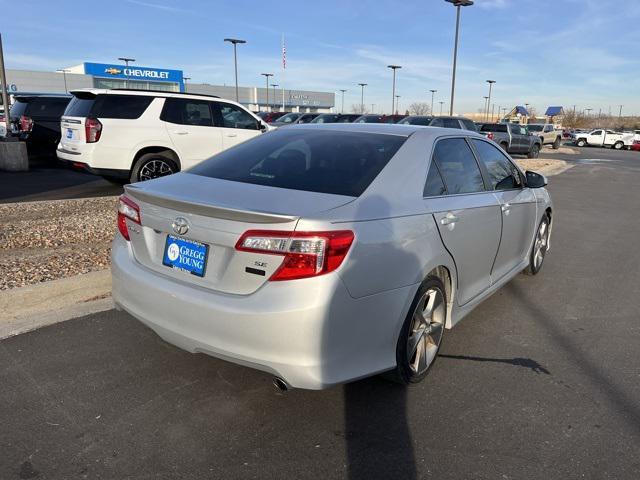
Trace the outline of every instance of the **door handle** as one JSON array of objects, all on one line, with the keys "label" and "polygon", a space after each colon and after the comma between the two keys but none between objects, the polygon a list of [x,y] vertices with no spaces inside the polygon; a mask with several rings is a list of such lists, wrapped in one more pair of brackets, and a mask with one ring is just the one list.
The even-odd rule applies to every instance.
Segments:
[{"label": "door handle", "polygon": [[456,223],[459,219],[457,216],[452,213],[447,213],[446,216],[440,219],[440,223],[443,225],[451,225]]},{"label": "door handle", "polygon": [[511,206],[509,203],[506,203],[501,206],[502,213],[508,214],[510,210]]},{"label": "door handle", "polygon": [[190,132],[186,131],[175,131],[172,133],[179,135],[186,135]]}]

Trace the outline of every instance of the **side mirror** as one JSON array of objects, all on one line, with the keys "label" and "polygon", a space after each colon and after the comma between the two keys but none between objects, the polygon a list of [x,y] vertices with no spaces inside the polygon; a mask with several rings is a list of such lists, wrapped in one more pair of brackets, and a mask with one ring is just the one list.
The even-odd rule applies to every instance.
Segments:
[{"label": "side mirror", "polygon": [[258,120],[257,123],[257,130],[261,130],[262,132],[266,131],[268,127],[267,126],[262,120]]},{"label": "side mirror", "polygon": [[530,188],[539,188],[543,187],[547,185],[547,181],[546,177],[542,175],[532,171],[525,171],[526,179],[526,186]]}]

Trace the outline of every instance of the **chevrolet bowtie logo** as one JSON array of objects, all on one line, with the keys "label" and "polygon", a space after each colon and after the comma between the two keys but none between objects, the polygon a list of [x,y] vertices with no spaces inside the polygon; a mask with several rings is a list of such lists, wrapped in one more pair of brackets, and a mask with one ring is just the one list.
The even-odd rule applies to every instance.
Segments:
[{"label": "chevrolet bowtie logo", "polygon": [[113,75],[117,75],[123,72],[121,71],[123,70],[112,67],[105,69],[105,73],[107,73]]}]

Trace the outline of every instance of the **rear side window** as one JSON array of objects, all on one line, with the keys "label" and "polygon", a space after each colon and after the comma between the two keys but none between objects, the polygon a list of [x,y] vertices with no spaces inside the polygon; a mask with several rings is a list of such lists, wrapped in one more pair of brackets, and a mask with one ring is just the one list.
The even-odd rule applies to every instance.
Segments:
[{"label": "rear side window", "polygon": [[171,123],[178,124],[196,126],[213,126],[213,120],[210,105],[211,102],[193,99],[173,98],[167,98],[160,117],[164,121]]},{"label": "rear side window", "polygon": [[377,176],[405,141],[406,137],[394,135],[368,133],[282,129],[255,138],[224,151],[191,169],[190,173],[232,181],[289,189],[350,196],[359,196]]},{"label": "rear side window", "polygon": [[77,117],[88,117],[90,113],[94,103],[96,97],[92,95],[88,96],[74,96],[71,100],[64,112],[64,116]]},{"label": "rear side window", "polygon": [[460,122],[456,119],[448,118],[446,118],[442,121],[444,121],[444,127],[446,128],[461,129]]},{"label": "rear side window", "polygon": [[471,120],[465,119],[460,119],[460,120],[463,125],[465,129],[473,131],[477,131],[476,125]]},{"label": "rear side window", "polygon": [[423,193],[423,197],[427,197],[440,196],[446,194],[446,189],[444,183],[441,176],[435,163],[432,162],[428,174]]},{"label": "rear side window", "polygon": [[32,118],[61,117],[71,98],[35,98],[29,103],[25,113]]},{"label": "rear side window", "polygon": [[479,167],[469,146],[465,140],[461,138],[453,138],[438,141],[435,148],[433,158],[437,164],[443,177],[448,194],[460,194],[477,192],[485,190],[482,177]]},{"label": "rear side window", "polygon": [[481,128],[482,133],[483,132],[495,132],[506,133],[508,132],[506,124],[484,124]]},{"label": "rear side window", "polygon": [[516,168],[502,152],[502,150],[485,141],[474,139],[472,141],[477,152],[480,160],[485,166],[488,172],[491,183],[494,190],[502,190],[520,188],[520,174]]},{"label": "rear side window", "polygon": [[137,119],[142,115],[154,98],[153,96],[131,95],[98,95],[91,110],[91,115],[101,118],[124,119]]}]

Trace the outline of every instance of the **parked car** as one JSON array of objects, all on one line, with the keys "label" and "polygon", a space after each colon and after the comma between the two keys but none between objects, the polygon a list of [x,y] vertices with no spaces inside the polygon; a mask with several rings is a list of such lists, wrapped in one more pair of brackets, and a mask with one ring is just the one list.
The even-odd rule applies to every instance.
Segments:
[{"label": "parked car", "polygon": [[580,133],[575,135],[575,144],[580,147],[588,146],[609,147],[619,150],[626,147],[630,147],[633,143],[634,139],[634,135],[631,133],[621,133],[603,129],[595,129],[588,133]]},{"label": "parked car", "polygon": [[480,133],[497,143],[503,150],[511,154],[525,154],[530,158],[537,158],[541,147],[541,141],[539,137],[530,135],[522,125],[509,123],[485,123],[481,128]]},{"label": "parked car", "polygon": [[420,125],[425,126],[432,126],[448,128],[463,129],[474,131],[477,131],[474,122],[466,118],[462,117],[436,116],[419,116],[415,115],[406,117],[398,122],[398,124]]},{"label": "parked car", "polygon": [[278,386],[319,389],[386,371],[402,384],[422,381],[436,358],[445,330],[454,326],[477,305],[522,271],[538,274],[548,251],[553,211],[544,176],[520,170],[510,157],[492,142],[472,131],[395,125],[326,124],[288,127],[256,138],[214,156],[185,173],[128,186],[119,201],[118,230],[112,246],[112,286],[114,303],[156,331],[163,339],[191,352],[200,352],[270,372]]},{"label": "parked car", "polygon": [[529,124],[525,126],[527,132],[533,135],[537,135],[540,139],[543,146],[546,145],[552,145],[552,149],[557,149],[560,147],[562,138],[562,132],[555,129],[554,124]]},{"label": "parked car", "polygon": [[171,174],[190,167],[211,156],[272,128],[240,104],[211,96],[195,94],[118,89],[85,89],[72,91],[73,98],[67,107],[61,120],[62,137],[57,150],[58,159],[112,181],[121,183],[143,181]]},{"label": "parked car", "polygon": [[397,123],[401,120],[408,116],[406,115],[397,114],[393,115],[383,115],[381,119],[381,123],[388,123],[392,124]]},{"label": "parked car", "polygon": [[326,113],[319,115],[310,122],[308,123],[351,123],[355,120],[361,116],[357,114],[338,114]]},{"label": "parked car", "polygon": [[55,155],[57,145],[60,139],[60,119],[66,107],[71,99],[71,95],[41,94],[15,96],[15,102],[10,110],[9,119],[12,133],[25,142],[29,155],[36,155],[51,156]]},{"label": "parked car", "polygon": [[275,127],[279,127],[297,124],[302,124],[309,123],[319,115],[319,113],[313,113],[291,112],[281,117],[274,122],[272,122],[269,124]]},{"label": "parked car", "polygon": [[355,119],[353,123],[382,123],[383,115],[373,114],[364,114]]},{"label": "parked car", "polygon": [[631,146],[630,145],[630,149],[636,151],[640,151],[640,140],[635,140]]},{"label": "parked car", "polygon": [[264,121],[268,123],[271,123],[275,121],[281,117],[287,114],[287,112],[259,112],[255,114]]}]

